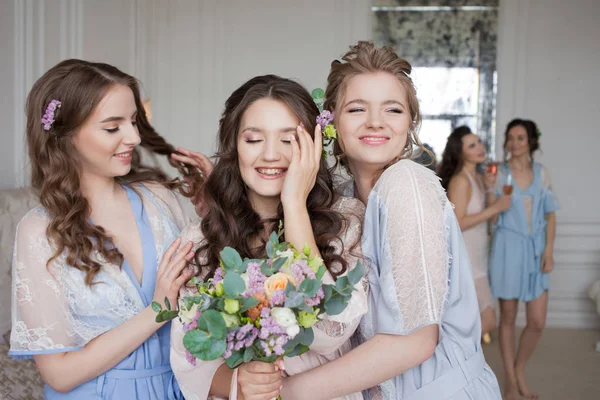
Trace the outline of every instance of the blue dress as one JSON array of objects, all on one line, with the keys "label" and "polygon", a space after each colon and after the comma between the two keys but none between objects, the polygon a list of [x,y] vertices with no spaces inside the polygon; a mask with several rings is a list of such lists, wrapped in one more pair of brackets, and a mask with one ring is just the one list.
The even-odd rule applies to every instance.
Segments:
[{"label": "blue dress", "polygon": [[[516,299],[526,302],[536,299],[545,291],[549,290],[549,279],[548,274],[541,271],[541,258],[546,246],[546,224],[545,215],[557,211],[560,207],[550,184],[550,178],[545,168],[540,163],[533,163],[533,181],[527,189],[523,190],[513,182],[513,191],[511,197],[511,207],[499,215],[493,240],[490,261],[490,284],[493,296],[502,299]],[[496,195],[501,197],[503,186],[508,183],[510,172],[508,165],[502,164],[499,169],[496,190]]]},{"label": "blue dress", "polygon": [[432,171],[409,160],[402,160],[385,170],[369,195],[363,230],[362,247],[364,255],[372,261],[368,274],[370,288],[368,312],[361,323],[361,340],[367,340],[377,334],[408,335],[428,325],[435,324],[439,326],[439,341],[432,357],[423,363],[364,393],[365,399],[380,398],[388,400],[426,400],[430,399],[477,400],[502,399],[496,377],[485,361],[480,342],[481,333],[479,309],[468,255],[457,220],[437,177]]},{"label": "blue dress", "polygon": [[[157,269],[164,251],[178,235],[186,219],[174,195],[166,189],[155,185],[135,185],[134,189],[125,187],[135,217],[143,248],[143,269],[141,286],[126,260],[121,267],[105,262],[96,279],[99,283],[90,288],[84,285],[82,272],[66,265],[64,254],[60,256],[46,268],[45,262],[54,251],[45,234],[45,228],[50,220],[47,212],[41,207],[31,210],[20,223],[17,232],[13,269],[13,324],[10,355],[16,358],[28,358],[38,354],[49,354],[80,350],[90,340],[126,321],[151,304],[155,287]],[[67,393],[60,393],[45,384],[44,399],[75,399],[79,400],[94,399],[184,399],[170,367],[170,324],[165,324],[140,346],[109,371],[80,385]]]}]

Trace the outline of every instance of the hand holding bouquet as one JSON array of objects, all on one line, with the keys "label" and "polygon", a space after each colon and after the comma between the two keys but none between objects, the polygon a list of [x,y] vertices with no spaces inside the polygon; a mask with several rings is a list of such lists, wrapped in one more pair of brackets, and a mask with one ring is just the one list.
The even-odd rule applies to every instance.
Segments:
[{"label": "hand holding bouquet", "polygon": [[184,325],[185,335],[183,339],[189,362],[195,364],[197,359],[208,361],[223,357],[230,368],[235,368],[244,362],[259,361],[271,363],[285,356],[292,357],[307,352],[314,339],[313,327],[321,314],[336,315],[342,312],[346,307],[356,284],[362,279],[364,272],[360,262],[344,276],[338,278],[335,284],[323,284],[322,279],[326,271],[323,261],[317,257],[310,258],[311,249],[306,247],[300,252],[289,243],[279,242],[279,235],[272,233],[266,247],[267,259],[242,259],[236,250],[227,246],[221,253],[221,262],[212,279],[204,281],[194,278],[187,283],[196,286],[198,295],[179,298],[179,310],[162,310],[158,302],[152,305],[158,313],[157,322],[178,317]]}]

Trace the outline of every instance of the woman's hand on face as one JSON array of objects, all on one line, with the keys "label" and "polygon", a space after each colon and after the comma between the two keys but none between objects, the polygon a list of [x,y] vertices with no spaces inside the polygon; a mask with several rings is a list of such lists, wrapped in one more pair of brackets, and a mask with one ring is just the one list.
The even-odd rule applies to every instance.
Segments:
[{"label": "woman's hand on face", "polygon": [[290,206],[294,207],[299,206],[306,205],[307,197],[314,187],[322,158],[322,134],[320,126],[317,124],[315,128],[314,141],[310,136],[302,124],[297,127],[297,139],[293,136],[291,140],[292,152],[292,159],[287,171],[281,195],[281,199],[284,206]]}]

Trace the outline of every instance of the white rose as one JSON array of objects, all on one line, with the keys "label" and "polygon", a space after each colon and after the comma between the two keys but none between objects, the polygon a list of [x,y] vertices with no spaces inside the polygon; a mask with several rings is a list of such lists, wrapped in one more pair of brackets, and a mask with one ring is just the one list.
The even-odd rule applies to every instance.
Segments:
[{"label": "white rose", "polygon": [[197,314],[197,312],[199,308],[199,304],[193,304],[191,308],[187,310],[183,307],[180,308],[179,313],[179,317],[183,323],[191,323]]},{"label": "white rose", "polygon": [[291,326],[286,329],[286,334],[291,337],[289,338],[294,338],[300,331],[300,326],[297,324]]},{"label": "white rose", "polygon": [[292,310],[286,307],[274,307],[271,312],[271,315],[279,325],[286,329],[286,334],[292,338],[296,336],[299,332],[300,328],[297,322],[296,317]]}]

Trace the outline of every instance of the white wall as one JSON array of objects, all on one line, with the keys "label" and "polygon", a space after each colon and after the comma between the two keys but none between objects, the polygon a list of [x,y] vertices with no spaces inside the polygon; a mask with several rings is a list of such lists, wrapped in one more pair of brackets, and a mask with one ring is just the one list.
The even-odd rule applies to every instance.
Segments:
[{"label": "white wall", "polygon": [[[530,118],[537,122],[542,133],[541,140],[542,153],[538,158],[549,170],[562,207],[558,214],[558,233],[555,246],[555,270],[551,275],[548,326],[600,327],[600,318],[594,311],[591,301],[587,299],[586,290],[592,281],[600,279],[600,212],[597,205],[600,194],[599,172],[600,130],[598,120],[600,113],[600,76],[597,69],[600,64],[600,3],[596,0],[500,0],[498,50],[498,84],[496,148],[501,150],[505,126],[514,117]],[[523,312],[519,319],[523,323]]]},{"label": "white wall", "polygon": [[[43,72],[64,58],[77,57],[111,63],[141,79],[147,96],[153,100],[153,124],[171,143],[211,153],[221,108],[229,93],[247,79],[257,74],[274,73],[298,79],[309,88],[323,87],[330,61],[344,52],[350,43],[371,37],[370,0],[255,0],[251,1],[183,0],[115,0],[93,1],[71,0],[1,0],[0,5],[0,166],[0,189],[19,186],[27,182],[24,142],[24,101],[30,86]],[[599,320],[584,292],[594,279],[600,279],[600,214],[594,206],[600,196],[597,174],[600,169],[597,154],[600,144],[597,119],[600,114],[600,80],[597,69],[600,64],[600,4],[595,0],[500,0],[498,64],[497,149],[502,147],[503,127],[515,116],[535,119],[543,133],[541,141],[544,152],[539,158],[549,169],[563,208],[559,213],[558,236],[556,243],[556,270],[551,277],[550,305],[548,324],[554,326],[599,326]]]},{"label": "white wall", "polygon": [[73,0],[1,0],[0,8],[0,112],[2,145],[0,149],[0,189],[27,184],[27,175],[24,140],[25,121],[23,109],[27,92],[41,74],[62,59],[73,57],[110,63],[139,78],[143,83],[145,94],[152,99],[153,125],[173,144],[209,153],[213,152],[218,120],[225,100],[232,91],[247,79],[260,74],[273,73],[297,79],[309,89],[324,86],[330,62],[345,52],[350,43],[371,37],[370,0],[255,0],[251,1],[237,0],[111,0],[95,1]]}]

